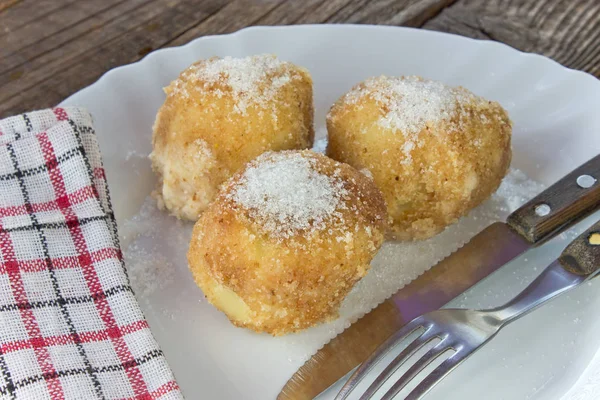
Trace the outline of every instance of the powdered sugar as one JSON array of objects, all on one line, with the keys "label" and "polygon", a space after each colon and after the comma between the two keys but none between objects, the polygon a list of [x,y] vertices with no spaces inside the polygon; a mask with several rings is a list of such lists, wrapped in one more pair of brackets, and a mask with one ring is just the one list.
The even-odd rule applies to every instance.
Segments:
[{"label": "powdered sugar", "polygon": [[320,173],[314,168],[314,160],[296,152],[283,152],[275,153],[269,152],[259,157],[249,166],[240,180],[239,184],[229,196],[233,200],[243,207],[248,209],[253,217],[259,220],[265,231],[277,237],[289,237],[302,231],[323,229],[328,221],[334,216],[337,209],[343,206],[342,198],[347,193],[340,179]]},{"label": "powdered sugar", "polygon": [[191,225],[170,216],[157,208],[155,200],[149,196],[145,200],[138,213],[123,223],[119,228],[124,260],[132,286],[139,301],[147,302],[157,291],[159,292],[172,284],[176,269],[183,259],[185,268],[185,253],[191,232]]},{"label": "powdered sugar", "polygon": [[415,76],[401,77],[388,77],[382,76],[366,80],[363,87],[358,88],[350,92],[350,98],[369,95],[384,106],[387,110],[378,123],[384,127],[400,131],[406,135],[417,134],[429,124],[437,123],[451,118],[459,102],[474,101],[476,97],[464,89],[450,87],[440,82],[427,80]]},{"label": "powdered sugar", "polygon": [[315,152],[325,154],[327,147],[328,141],[326,137],[314,141],[314,143],[312,149]]},{"label": "powdered sugar", "polygon": [[325,153],[327,148],[328,141],[327,134],[327,129],[324,125],[315,130],[315,139],[313,144],[312,151],[319,153]]},{"label": "powdered sugar", "polygon": [[205,140],[198,138],[192,142],[194,146],[195,151],[192,155],[196,161],[202,161],[206,163],[212,161],[214,158],[213,154],[209,146]]},{"label": "powdered sugar", "polygon": [[418,144],[418,134],[428,126],[450,121],[455,114],[461,110],[459,105],[470,102],[474,103],[483,101],[482,99],[474,95],[464,88],[448,86],[440,82],[426,80],[416,76],[398,77],[391,77],[381,76],[367,79],[364,83],[353,88],[344,98],[345,103],[356,103],[366,96],[369,96],[379,103],[384,111],[378,123],[382,127],[400,132],[405,136],[406,140],[403,151],[407,156],[403,162],[410,162],[410,153]]},{"label": "powdered sugar", "polygon": [[223,87],[212,88],[216,85],[224,86],[231,94],[236,102],[235,110],[243,115],[251,104],[263,108],[267,108],[269,102],[276,94],[278,90],[297,76],[289,63],[278,60],[275,56],[266,54],[242,58],[227,57],[210,59],[192,66],[194,77],[203,83],[205,89],[213,88],[214,92],[220,97],[224,95]]}]

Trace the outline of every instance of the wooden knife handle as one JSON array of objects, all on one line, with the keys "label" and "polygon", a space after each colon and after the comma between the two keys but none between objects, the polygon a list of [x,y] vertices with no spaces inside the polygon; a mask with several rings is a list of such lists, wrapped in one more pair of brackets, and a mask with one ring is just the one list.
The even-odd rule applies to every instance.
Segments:
[{"label": "wooden knife handle", "polygon": [[584,276],[590,276],[596,273],[600,268],[600,221],[597,222],[589,229],[573,241],[562,253],[559,259],[564,268],[573,273]]},{"label": "wooden knife handle", "polygon": [[592,210],[600,206],[600,154],[593,158],[567,175],[535,197],[510,215],[507,220],[507,224],[532,244],[538,244],[552,237],[556,233],[572,223],[587,215]]}]

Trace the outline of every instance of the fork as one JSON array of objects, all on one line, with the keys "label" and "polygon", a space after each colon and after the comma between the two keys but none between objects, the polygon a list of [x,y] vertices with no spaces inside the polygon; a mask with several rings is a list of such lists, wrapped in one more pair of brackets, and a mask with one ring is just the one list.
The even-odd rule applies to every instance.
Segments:
[{"label": "fork", "polygon": [[452,353],[416,386],[404,399],[409,400],[420,399],[457,366],[495,336],[502,328],[558,295],[569,290],[594,277],[600,269],[600,220],[568,245],[557,260],[552,263],[524,290],[504,306],[487,310],[443,309],[428,313],[414,319],[387,340],[364,362],[358,368],[339,392],[335,400],[345,400],[369,372],[394,348],[408,337],[418,331],[418,335],[377,377],[359,399],[363,400],[371,398],[394,373],[421,349],[436,339],[440,340],[413,364],[393,385],[381,399],[390,400],[395,396],[424,369],[443,354]]}]

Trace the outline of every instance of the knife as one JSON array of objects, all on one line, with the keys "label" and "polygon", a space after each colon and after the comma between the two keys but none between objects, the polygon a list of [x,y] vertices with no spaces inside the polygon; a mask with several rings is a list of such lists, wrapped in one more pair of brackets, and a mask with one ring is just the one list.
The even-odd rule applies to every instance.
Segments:
[{"label": "knife", "polygon": [[493,223],[472,238],[469,242],[419,277],[404,287],[333,339],[308,360],[288,381],[278,396],[277,400],[311,400],[332,385],[365,360],[384,341],[408,322],[420,315],[440,308],[493,272],[531,248],[542,244],[600,207],[600,155],[598,155],[564,177],[511,214],[506,221]]}]

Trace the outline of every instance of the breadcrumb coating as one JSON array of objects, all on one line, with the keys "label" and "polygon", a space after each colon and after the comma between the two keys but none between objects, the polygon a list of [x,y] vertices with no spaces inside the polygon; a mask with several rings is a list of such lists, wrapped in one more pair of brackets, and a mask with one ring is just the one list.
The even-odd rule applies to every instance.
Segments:
[{"label": "breadcrumb coating", "polygon": [[286,151],[264,153],[232,177],[223,187],[217,198],[202,215],[195,225],[188,254],[189,265],[195,280],[210,302],[226,314],[234,324],[260,332],[280,335],[300,330],[336,317],[341,302],[357,281],[365,275],[370,267],[369,263],[383,242],[386,225],[386,209],[381,193],[370,179],[351,167],[311,151]]},{"label": "breadcrumb coating", "polygon": [[390,236],[400,240],[425,239],[435,235],[485,200],[497,189],[508,169],[511,158],[511,123],[505,110],[496,102],[484,100],[461,87],[453,87],[418,77],[381,77],[369,79],[357,85],[332,106],[327,117],[328,142],[327,155],[336,160],[347,163],[358,169],[367,169],[382,192],[386,202],[390,220]]}]

